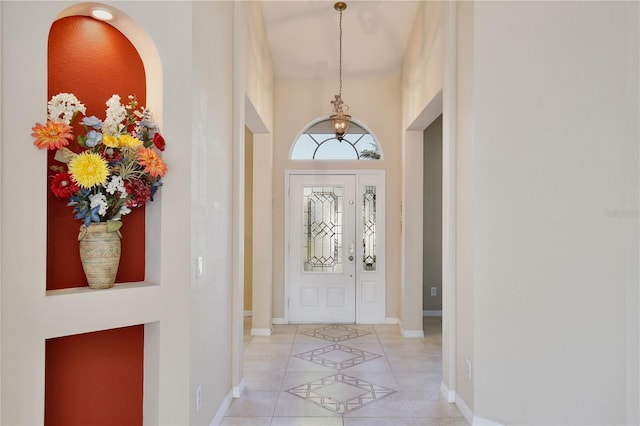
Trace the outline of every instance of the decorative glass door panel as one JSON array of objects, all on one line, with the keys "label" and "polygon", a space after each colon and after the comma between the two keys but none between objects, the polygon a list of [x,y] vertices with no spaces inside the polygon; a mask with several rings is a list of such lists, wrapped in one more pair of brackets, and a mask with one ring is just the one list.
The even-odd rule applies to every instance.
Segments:
[{"label": "decorative glass door panel", "polygon": [[355,322],[355,259],[357,255],[355,251],[355,218],[357,205],[355,197],[355,175],[290,175],[289,188],[290,192],[289,235],[290,294],[289,303],[291,322]]},{"label": "decorative glass door panel", "polygon": [[363,186],[362,201],[362,231],[363,249],[362,266],[364,271],[376,271],[376,186],[373,185]]},{"label": "decorative glass door panel", "polygon": [[343,239],[342,231],[343,215],[343,187],[310,187],[304,186],[303,191],[303,228],[302,232],[303,254],[303,268],[305,272],[341,273],[343,269],[342,251]]}]

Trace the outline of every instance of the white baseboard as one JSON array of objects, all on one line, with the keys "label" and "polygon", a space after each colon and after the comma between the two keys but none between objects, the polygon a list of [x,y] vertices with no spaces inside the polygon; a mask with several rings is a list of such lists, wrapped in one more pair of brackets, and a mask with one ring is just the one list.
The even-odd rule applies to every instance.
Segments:
[{"label": "white baseboard", "polygon": [[231,403],[233,396],[233,391],[230,391],[226,396],[220,405],[214,417],[210,423],[210,426],[218,426],[222,424],[223,420],[228,409]]},{"label": "white baseboard", "polygon": [[[402,324],[398,317],[387,317],[383,319],[385,320],[379,321],[374,320],[368,321],[370,320],[359,321],[358,324],[387,324],[391,325],[398,324]],[[283,318],[275,317],[272,320],[272,324],[279,325],[286,324],[290,323]],[[417,332],[422,333],[422,330],[414,330]],[[422,334],[420,337],[424,337]],[[419,336],[411,336],[413,337],[417,337]],[[410,332],[412,331],[407,331]]]},{"label": "white baseboard", "polygon": [[502,424],[494,422],[490,420],[479,417],[474,415],[472,425],[475,426],[506,426]]},{"label": "white baseboard", "polygon": [[442,310],[424,310],[423,313],[423,317],[442,317]]},{"label": "white baseboard", "polygon": [[386,318],[380,319],[375,319],[366,318],[362,319],[358,319],[355,324],[367,324],[374,325],[387,324],[386,320],[388,320]]},{"label": "white baseboard", "polygon": [[424,334],[423,330],[405,330],[401,325],[400,327],[402,336],[406,338],[423,338]]},{"label": "white baseboard", "polygon": [[[454,392],[454,397],[456,405],[467,421],[470,425],[475,426],[506,426],[504,425],[475,415],[460,395]],[[446,388],[443,382],[441,385],[441,390]]]},{"label": "white baseboard", "polygon": [[423,330],[405,330],[401,321],[397,318],[387,318],[386,321],[387,324],[398,324],[400,329],[400,331],[403,337],[408,338],[423,338],[424,334]]},{"label": "white baseboard", "polygon": [[252,317],[252,311],[244,311],[244,317]]},{"label": "white baseboard", "polygon": [[473,421],[474,417],[473,413],[469,407],[463,399],[459,394],[455,393],[455,403],[458,408],[465,418],[470,425],[474,425]]},{"label": "white baseboard", "polygon": [[243,391],[244,391],[245,385],[244,379],[242,379],[239,385],[233,387],[232,390],[232,394],[233,398],[239,398]]},{"label": "white baseboard", "polygon": [[271,336],[272,334],[272,329],[270,328],[252,328],[250,334],[253,336]]},{"label": "white baseboard", "polygon": [[446,383],[442,382],[441,383],[440,389],[442,396],[446,398],[447,402],[451,403],[455,403],[456,395],[454,391],[449,390],[449,388],[444,384]]}]

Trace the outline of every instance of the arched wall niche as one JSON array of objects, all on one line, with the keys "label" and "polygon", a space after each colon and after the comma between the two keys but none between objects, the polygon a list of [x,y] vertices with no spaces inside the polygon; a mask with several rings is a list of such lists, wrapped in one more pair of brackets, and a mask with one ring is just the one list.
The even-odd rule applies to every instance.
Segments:
[{"label": "arched wall niche", "polygon": [[[97,8],[108,10],[114,17],[106,23],[122,33],[134,47],[143,63],[145,72],[146,96],[145,105],[153,112],[154,120],[161,130],[163,129],[163,72],[159,53],[153,40],[140,24],[121,10],[108,4],[93,2],[86,2],[73,5],[59,12],[53,22],[71,16],[84,16],[91,17],[91,11]],[[161,248],[160,237],[162,190],[154,197],[155,202],[147,204],[145,217],[147,230],[145,238],[146,253],[144,277],[145,282],[160,284],[160,256]]]},{"label": "arched wall niche", "polygon": [[[71,15],[55,20],[51,26],[48,41],[48,99],[59,93],[74,93],[86,107],[86,115],[104,118],[107,99],[114,94],[120,95],[122,103],[127,103],[127,96],[131,94],[136,96],[141,105],[146,105],[146,74],[144,64],[136,48],[124,34],[109,24],[86,16]],[[80,222],[75,219],[66,199],[58,199],[51,191],[47,191],[47,291],[87,285],[79,258],[77,234]],[[115,283],[145,282],[146,221],[145,206],[132,211],[122,218],[122,253]],[[49,174],[61,164],[54,159],[55,151],[48,151]],[[77,119],[74,123],[74,133],[77,137],[85,132]],[[74,141],[68,147],[77,152],[81,147]],[[64,261],[60,260],[64,252]]]},{"label": "arched wall niche", "polygon": [[91,16],[92,9],[99,8],[110,11],[114,18],[107,22],[126,36],[136,48],[144,64],[146,73],[147,99],[147,105],[153,112],[156,123],[162,128],[162,104],[163,100],[162,83],[163,79],[162,68],[159,54],[154,42],[148,34],[142,29],[138,23],[119,9],[107,4],[92,2],[86,2],[73,5],[62,11],[55,19],[63,18],[69,16]]}]

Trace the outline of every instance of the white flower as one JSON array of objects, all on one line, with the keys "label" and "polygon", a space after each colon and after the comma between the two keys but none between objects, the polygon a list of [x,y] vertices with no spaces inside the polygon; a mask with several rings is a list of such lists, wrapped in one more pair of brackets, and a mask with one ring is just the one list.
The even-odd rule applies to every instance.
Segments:
[{"label": "white flower", "polygon": [[120,193],[120,198],[126,198],[128,195],[123,179],[119,176],[112,176],[105,188],[107,192],[112,195],[115,194],[116,191]]},{"label": "white flower", "polygon": [[121,216],[123,216],[130,213],[131,211],[131,209],[126,206],[122,206],[120,209],[119,214]]},{"label": "white flower", "polygon": [[79,101],[75,95],[68,93],[59,93],[51,98],[51,99],[48,103],[48,119],[55,122],[60,122],[69,125],[74,116],[77,112],[86,113],[86,107]]},{"label": "white flower", "polygon": [[120,123],[126,119],[126,109],[120,102],[120,96],[115,94],[106,102],[107,107],[106,114],[106,118],[103,124],[102,130],[103,134],[112,135],[119,135],[124,126]]},{"label": "white flower", "polygon": [[106,214],[107,210],[107,202],[106,197],[103,193],[99,193],[97,194],[93,194],[89,196],[90,202],[90,208],[92,209],[96,207],[96,206],[100,206],[99,207],[98,215],[103,216]]}]

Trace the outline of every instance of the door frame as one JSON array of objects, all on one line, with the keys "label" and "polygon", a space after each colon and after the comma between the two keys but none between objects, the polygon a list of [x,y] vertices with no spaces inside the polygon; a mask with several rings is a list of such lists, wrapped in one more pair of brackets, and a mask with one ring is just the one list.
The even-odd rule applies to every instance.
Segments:
[{"label": "door frame", "polygon": [[[290,258],[289,254],[290,232],[289,226],[290,220],[290,176],[295,175],[354,175],[356,179],[356,197],[360,192],[360,188],[364,185],[376,185],[376,198],[384,201],[376,203],[376,221],[384,231],[377,235],[376,245],[378,261],[375,274],[366,272],[357,267],[355,272],[356,286],[355,293],[356,305],[356,323],[363,324],[380,324],[385,323],[386,313],[386,294],[385,241],[386,237],[385,204],[386,199],[385,188],[385,170],[359,170],[285,170],[285,201],[284,254],[284,323],[290,323],[290,307],[289,303],[291,290]],[[361,237],[362,219],[357,210],[355,219],[356,233],[356,240]],[[366,296],[363,290],[367,286]],[[362,280],[368,276],[369,280]]]}]

